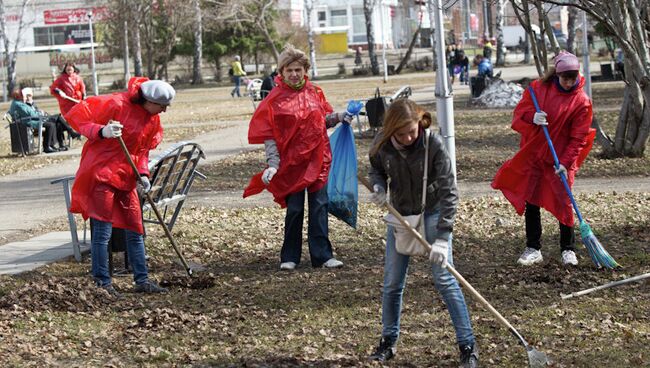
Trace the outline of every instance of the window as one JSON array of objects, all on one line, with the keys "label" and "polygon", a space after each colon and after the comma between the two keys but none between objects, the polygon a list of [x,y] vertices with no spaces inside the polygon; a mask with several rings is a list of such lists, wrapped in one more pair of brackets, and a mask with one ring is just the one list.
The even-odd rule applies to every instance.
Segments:
[{"label": "window", "polygon": [[367,42],[367,37],[365,17],[364,13],[363,8],[352,8],[352,43],[358,43]]},{"label": "window", "polygon": [[321,27],[325,27],[327,26],[327,22],[326,11],[318,11],[318,17],[317,15],[318,22],[318,26]]},{"label": "window", "polygon": [[45,46],[84,43],[90,42],[90,37],[89,26],[85,24],[81,24],[77,25],[44,27],[34,27],[34,46]]},{"label": "window", "polygon": [[348,25],[347,16],[347,10],[343,9],[339,9],[341,10],[331,10],[330,13],[330,25],[333,26],[346,26]]}]

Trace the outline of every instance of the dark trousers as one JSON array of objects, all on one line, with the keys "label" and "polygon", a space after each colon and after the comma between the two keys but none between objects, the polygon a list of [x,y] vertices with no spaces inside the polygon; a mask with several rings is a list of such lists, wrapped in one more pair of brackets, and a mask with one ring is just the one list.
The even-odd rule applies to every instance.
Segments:
[{"label": "dark trousers", "polygon": [[[540,207],[527,203],[526,202],[525,215],[526,234],[527,242],[527,247],[533,248],[539,250],[541,249],[541,242],[542,228],[540,211]],[[574,229],[559,222],[560,234],[560,245],[562,251],[567,250],[575,251],[575,238]]]},{"label": "dark trousers", "polygon": [[[308,240],[311,263],[313,267],[319,267],[324,263],[333,257],[332,247],[328,237],[328,201],[327,188],[326,185],[322,190],[308,194]],[[304,214],[304,208],[305,194],[306,190],[299,191],[286,196],[287,208],[285,223],[284,241],[281,251],[281,262],[293,262],[297,264],[300,263],[302,247],[302,230]]]},{"label": "dark trousers", "polygon": [[54,123],[56,127],[56,138],[60,147],[65,146],[65,139],[64,132],[67,132],[67,134],[73,136],[78,135],[66,121],[61,114],[57,114],[53,115],[49,115],[47,120]]},{"label": "dark trousers", "polygon": [[43,121],[43,138],[42,136],[43,141],[42,143],[43,149],[47,149],[49,147],[54,147],[56,142],[57,130],[55,122],[47,121]]}]

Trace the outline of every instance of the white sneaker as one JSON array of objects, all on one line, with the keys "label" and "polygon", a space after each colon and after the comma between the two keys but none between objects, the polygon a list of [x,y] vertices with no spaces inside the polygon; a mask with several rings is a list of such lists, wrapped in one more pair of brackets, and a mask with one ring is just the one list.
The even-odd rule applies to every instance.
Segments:
[{"label": "white sneaker", "polygon": [[283,262],[282,264],[281,262],[280,269],[283,270],[294,270],[296,266],[296,263],[292,262]]},{"label": "white sneaker", "polygon": [[343,262],[340,261],[334,258],[331,258],[323,264],[323,267],[328,268],[339,268],[343,266]]},{"label": "white sneaker", "polygon": [[570,250],[566,250],[562,252],[562,263],[565,265],[569,265],[576,266],[578,265],[578,261],[575,252]]},{"label": "white sneaker", "polygon": [[527,247],[519,258],[517,262],[522,265],[526,266],[541,262],[543,261],[543,258],[540,250],[537,250],[533,248]]}]

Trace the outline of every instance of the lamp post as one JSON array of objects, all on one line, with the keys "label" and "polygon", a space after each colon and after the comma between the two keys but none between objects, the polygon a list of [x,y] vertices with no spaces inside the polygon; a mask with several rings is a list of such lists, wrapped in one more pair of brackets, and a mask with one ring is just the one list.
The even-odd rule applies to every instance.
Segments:
[{"label": "lamp post", "polygon": [[93,86],[94,95],[98,96],[98,86],[96,70],[95,63],[94,40],[93,32],[92,17],[92,11],[88,11],[87,15],[89,22],[90,41],[91,47],[91,64],[92,68]]},{"label": "lamp post", "polygon": [[387,69],[386,50],[385,32],[384,25],[384,6],[383,1],[379,2],[380,21],[381,33],[382,51],[383,71],[384,71],[383,80],[384,83],[387,83],[388,75]]}]

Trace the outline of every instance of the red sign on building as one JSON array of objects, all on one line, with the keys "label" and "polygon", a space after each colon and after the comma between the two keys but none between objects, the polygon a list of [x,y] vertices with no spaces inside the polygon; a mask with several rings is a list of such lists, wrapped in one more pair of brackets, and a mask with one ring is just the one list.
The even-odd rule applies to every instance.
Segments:
[{"label": "red sign on building", "polygon": [[44,23],[48,25],[57,24],[79,24],[88,22],[87,13],[92,10],[93,21],[100,21],[106,19],[108,16],[108,9],[105,7],[95,7],[93,8],[83,8],[67,9],[45,10],[44,13]]}]

